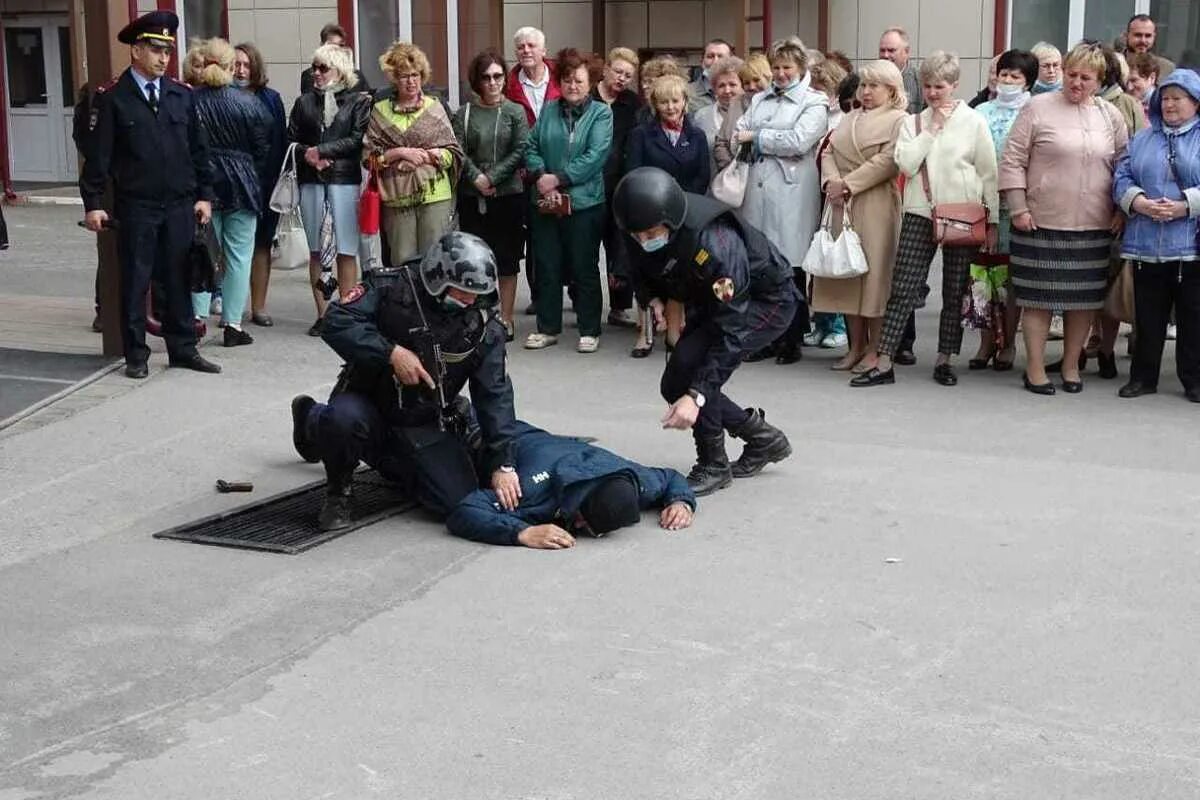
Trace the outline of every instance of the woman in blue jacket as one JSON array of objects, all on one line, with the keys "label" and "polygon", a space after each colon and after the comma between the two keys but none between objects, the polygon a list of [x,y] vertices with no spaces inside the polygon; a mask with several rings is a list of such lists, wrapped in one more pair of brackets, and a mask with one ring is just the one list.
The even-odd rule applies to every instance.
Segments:
[{"label": "woman in blue jacket", "polygon": [[1120,397],[1131,398],[1156,392],[1170,312],[1174,306],[1177,326],[1176,369],[1188,400],[1200,403],[1200,272],[1197,221],[1200,210],[1200,76],[1191,70],[1178,69],[1162,82],[1149,103],[1150,126],[1136,134],[1117,166],[1113,187],[1114,199],[1129,216],[1123,239],[1122,257],[1134,262],[1135,348],[1130,382],[1119,390]]}]

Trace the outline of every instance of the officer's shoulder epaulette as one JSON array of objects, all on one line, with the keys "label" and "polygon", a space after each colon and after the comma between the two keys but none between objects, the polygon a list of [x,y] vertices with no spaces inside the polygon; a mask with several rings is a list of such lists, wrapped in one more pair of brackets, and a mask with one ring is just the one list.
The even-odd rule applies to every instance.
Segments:
[{"label": "officer's shoulder epaulette", "polygon": [[163,79],[169,82],[173,85],[178,86],[188,91],[192,91],[194,87],[190,84],[169,75],[164,75]]},{"label": "officer's shoulder epaulette", "polygon": [[114,88],[117,84],[119,80],[119,76],[115,76],[105,83],[98,86],[95,88],[96,93],[104,93]]}]

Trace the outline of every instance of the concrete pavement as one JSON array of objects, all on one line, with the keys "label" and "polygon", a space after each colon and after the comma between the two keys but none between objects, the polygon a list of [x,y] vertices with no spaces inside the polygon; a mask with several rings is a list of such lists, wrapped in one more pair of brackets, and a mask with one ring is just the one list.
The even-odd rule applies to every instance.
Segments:
[{"label": "concrete pavement", "polygon": [[[452,539],[434,522],[410,514],[354,533],[294,558],[151,540],[149,533],[243,501],[211,492],[217,477],[252,479],[259,497],[320,475],[291,452],[287,403],[293,393],[323,391],[335,375],[336,357],[302,332],[311,319],[302,279],[277,275],[271,302],[278,324],[245,349],[206,348],[226,369],[219,377],[156,370],[145,384],[0,442],[0,798],[547,798],[1178,798],[1200,796],[1200,694],[1194,677],[1200,629],[1194,571],[1200,552],[1200,418],[1168,376],[1159,396],[1124,402],[1092,373],[1083,395],[1038,398],[1019,390],[1019,373],[967,373],[953,390],[930,381],[935,312],[920,313],[919,366],[900,369],[897,386],[854,391],[826,367],[834,353],[809,351],[798,366],[747,365],[730,386],[735,399],[764,406],[797,446],[793,459],[703,501],[693,529],[668,535],[651,523],[560,553],[484,547]],[[552,430],[592,435],[623,455],[686,469],[692,456],[689,437],[658,428],[661,356],[631,361],[632,334],[606,331],[598,355],[578,356],[570,329],[556,349],[509,353],[521,416]],[[88,296],[91,274],[85,265],[56,267],[44,294]]]}]

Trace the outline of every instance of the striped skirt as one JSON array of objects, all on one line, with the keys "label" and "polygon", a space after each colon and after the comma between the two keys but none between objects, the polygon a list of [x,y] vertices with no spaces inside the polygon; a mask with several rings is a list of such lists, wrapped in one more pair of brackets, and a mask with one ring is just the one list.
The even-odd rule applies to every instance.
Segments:
[{"label": "striped skirt", "polygon": [[1043,229],[1026,232],[1013,229],[1011,233],[1011,256],[1010,269],[1013,291],[1017,305],[1024,308],[1059,310],[1095,310],[1103,307],[1106,295],[1112,234],[1106,230],[1074,231]]}]

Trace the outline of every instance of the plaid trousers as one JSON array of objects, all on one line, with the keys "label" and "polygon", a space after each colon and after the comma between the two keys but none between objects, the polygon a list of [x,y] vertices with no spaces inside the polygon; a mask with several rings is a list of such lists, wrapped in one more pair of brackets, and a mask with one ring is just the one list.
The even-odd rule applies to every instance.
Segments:
[{"label": "plaid trousers", "polygon": [[[918,215],[906,213],[903,217],[891,287],[878,352],[888,356],[894,354],[903,335],[907,319],[921,301],[920,290],[927,283],[930,265],[939,246],[934,240],[932,220]],[[942,307],[939,326],[938,349],[939,354],[957,354],[960,350],[963,333],[961,313],[961,303],[970,278],[970,266],[979,251],[978,247],[943,247],[943,274]]]}]

